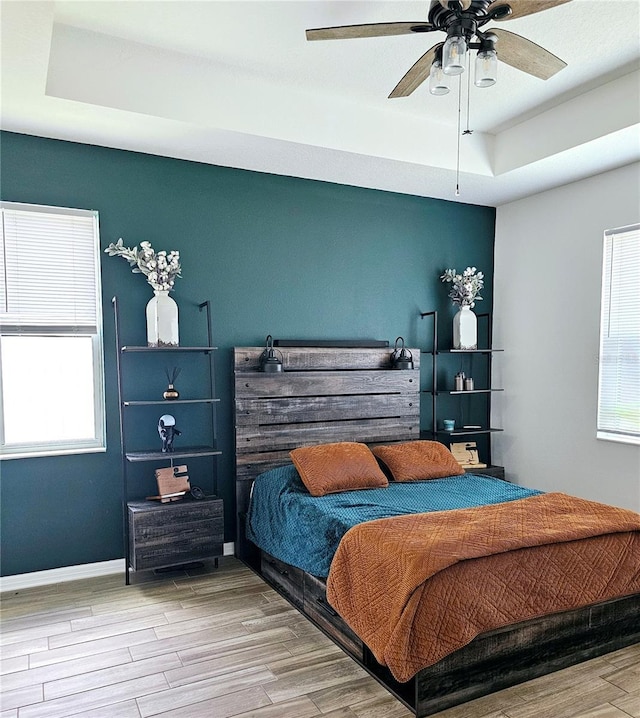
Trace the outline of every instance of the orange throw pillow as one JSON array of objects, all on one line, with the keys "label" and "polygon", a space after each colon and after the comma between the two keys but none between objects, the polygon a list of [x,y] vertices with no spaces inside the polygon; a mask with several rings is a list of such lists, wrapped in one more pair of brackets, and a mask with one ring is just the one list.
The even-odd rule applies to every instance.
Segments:
[{"label": "orange throw pillow", "polygon": [[303,482],[311,495],[317,497],[332,493],[360,489],[388,487],[388,481],[370,450],[365,444],[354,442],[340,442],[299,448],[291,451],[290,456]]},{"label": "orange throw pillow", "polygon": [[438,442],[422,440],[382,446],[373,447],[372,452],[387,468],[396,481],[406,481],[432,479],[465,474],[464,470],[446,446]]}]

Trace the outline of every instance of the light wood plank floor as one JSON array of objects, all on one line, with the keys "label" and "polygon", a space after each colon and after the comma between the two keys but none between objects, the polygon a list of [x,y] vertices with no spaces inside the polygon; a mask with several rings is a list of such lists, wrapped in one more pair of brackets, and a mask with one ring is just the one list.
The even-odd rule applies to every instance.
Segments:
[{"label": "light wood plank floor", "polygon": [[[146,573],[147,580],[125,587],[122,575],[70,582],[1,595],[2,635],[1,718],[61,718],[72,715],[87,718],[145,718],[149,716],[206,718],[408,718],[412,714],[262,581],[234,558],[223,559],[219,571]],[[442,712],[437,718],[640,718],[640,646],[635,646]]]}]

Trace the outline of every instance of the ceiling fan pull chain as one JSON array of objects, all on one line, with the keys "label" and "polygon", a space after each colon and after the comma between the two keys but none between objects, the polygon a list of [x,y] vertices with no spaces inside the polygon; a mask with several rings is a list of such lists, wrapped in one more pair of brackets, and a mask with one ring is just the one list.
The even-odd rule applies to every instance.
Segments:
[{"label": "ceiling fan pull chain", "polygon": [[470,102],[471,72],[469,54],[467,52],[467,99],[466,128],[464,134],[469,136],[474,131],[469,128],[470,121]]},{"label": "ceiling fan pull chain", "polygon": [[458,107],[457,130],[457,150],[456,173],[456,186],[455,195],[456,197],[460,196],[459,180],[460,178],[460,149],[461,127],[461,109],[462,87],[462,80],[460,76],[458,76],[458,80],[459,84],[458,89]]}]

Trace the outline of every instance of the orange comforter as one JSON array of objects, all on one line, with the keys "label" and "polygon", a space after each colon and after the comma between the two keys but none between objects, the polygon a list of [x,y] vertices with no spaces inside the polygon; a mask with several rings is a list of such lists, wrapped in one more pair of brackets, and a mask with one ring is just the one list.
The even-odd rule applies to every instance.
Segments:
[{"label": "orange comforter", "polygon": [[557,493],[482,507],[382,519],[354,526],[343,538],[333,561],[327,583],[327,600],[371,649],[379,663],[387,665],[397,680],[404,681],[466,644],[480,633],[545,614],[582,607],[596,602],[640,592],[640,514]]}]

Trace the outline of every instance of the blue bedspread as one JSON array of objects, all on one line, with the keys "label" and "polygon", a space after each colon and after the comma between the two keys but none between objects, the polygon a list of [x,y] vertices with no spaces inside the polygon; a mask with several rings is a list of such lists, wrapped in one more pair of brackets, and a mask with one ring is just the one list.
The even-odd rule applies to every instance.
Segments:
[{"label": "blue bedspread", "polygon": [[315,576],[327,577],[334,554],[343,535],[357,523],[411,513],[423,513],[507,502],[543,493],[489,477],[471,474],[432,480],[401,483],[391,481],[388,488],[351,491],[313,498],[304,486],[294,466],[286,465],[261,474],[255,480],[248,514],[247,537],[264,551],[287,563],[300,568]]}]

